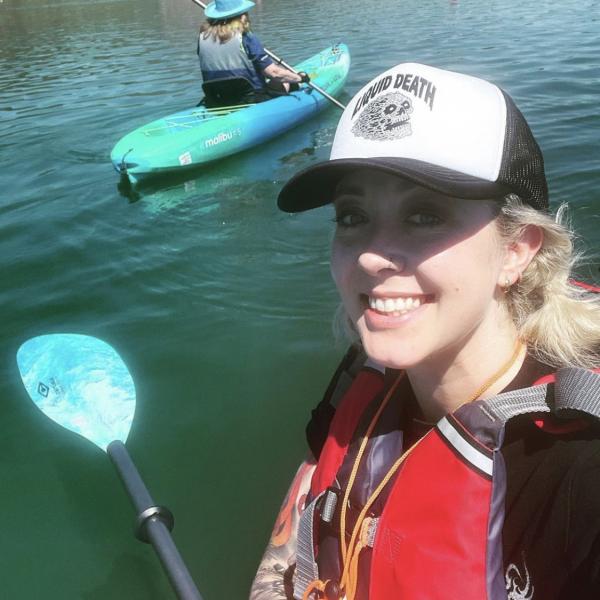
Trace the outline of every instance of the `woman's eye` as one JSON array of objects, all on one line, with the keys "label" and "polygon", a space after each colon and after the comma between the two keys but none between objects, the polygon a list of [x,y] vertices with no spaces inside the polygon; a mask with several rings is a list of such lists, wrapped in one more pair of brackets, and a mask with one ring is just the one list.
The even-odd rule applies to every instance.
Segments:
[{"label": "woman's eye", "polygon": [[353,227],[363,223],[366,221],[364,215],[354,212],[346,212],[337,214],[334,218],[334,222],[340,227]]},{"label": "woman's eye", "polygon": [[428,213],[414,213],[407,218],[408,222],[414,225],[421,226],[433,226],[438,225],[442,223],[442,219],[438,216],[434,214]]}]

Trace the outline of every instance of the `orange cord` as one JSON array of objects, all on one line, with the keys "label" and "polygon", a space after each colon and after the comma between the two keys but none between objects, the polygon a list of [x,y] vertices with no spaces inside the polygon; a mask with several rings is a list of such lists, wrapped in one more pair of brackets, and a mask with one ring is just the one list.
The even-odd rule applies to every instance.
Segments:
[{"label": "orange cord", "polygon": [[[367,544],[368,530],[371,520],[365,517],[368,510],[392,477],[410,454],[424,438],[423,437],[401,455],[388,471],[385,476],[369,498],[359,515],[352,533],[349,545],[349,560],[344,561],[344,567],[340,583],[340,587],[346,591],[346,600],[354,600],[354,595],[356,590],[358,574],[358,559],[361,551]],[[357,542],[356,536],[360,526],[361,534]],[[345,513],[346,505],[342,505],[342,512]]]},{"label": "orange cord", "polygon": [[518,339],[513,352],[513,353],[509,360],[492,376],[480,387],[470,399],[469,402],[477,400],[512,367],[525,345]]},{"label": "orange cord", "polygon": [[327,584],[330,580],[323,581],[319,579],[311,581],[306,589],[302,597],[302,600],[310,600],[310,595],[316,591],[320,592],[324,592]]},{"label": "orange cord", "polygon": [[[399,384],[405,374],[402,370],[386,394],[381,404],[372,419],[362,439],[346,488],[343,500],[340,518],[341,520],[340,530],[341,534],[341,547],[342,561],[345,565],[347,557],[347,549],[345,537],[346,517],[346,508],[348,503],[350,492],[354,483],[358,470],[359,465],[371,434],[380,416]],[[356,526],[349,545],[352,545],[356,532]]]}]

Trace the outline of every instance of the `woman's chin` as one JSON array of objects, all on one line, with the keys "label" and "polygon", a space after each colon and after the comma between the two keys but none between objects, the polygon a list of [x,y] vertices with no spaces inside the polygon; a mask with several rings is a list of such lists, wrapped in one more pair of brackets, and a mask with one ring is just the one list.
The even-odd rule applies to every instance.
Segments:
[{"label": "woman's chin", "polygon": [[396,345],[390,348],[390,344],[374,342],[365,336],[362,339],[364,349],[368,357],[380,365],[390,369],[403,370],[407,370],[415,366],[421,362],[424,357],[408,348],[400,348]]}]

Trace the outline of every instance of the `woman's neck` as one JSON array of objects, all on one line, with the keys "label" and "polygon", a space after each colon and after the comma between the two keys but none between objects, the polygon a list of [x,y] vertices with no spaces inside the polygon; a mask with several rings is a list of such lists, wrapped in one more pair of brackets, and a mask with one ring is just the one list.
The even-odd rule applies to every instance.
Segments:
[{"label": "woman's neck", "polygon": [[[526,357],[526,347],[519,344],[516,329],[511,327],[493,332],[477,332],[464,342],[459,349],[451,349],[406,371],[415,395],[423,414],[428,421],[435,422],[462,405],[479,397],[483,398],[495,395],[507,386],[518,373]],[[482,389],[489,382],[489,387]]]}]

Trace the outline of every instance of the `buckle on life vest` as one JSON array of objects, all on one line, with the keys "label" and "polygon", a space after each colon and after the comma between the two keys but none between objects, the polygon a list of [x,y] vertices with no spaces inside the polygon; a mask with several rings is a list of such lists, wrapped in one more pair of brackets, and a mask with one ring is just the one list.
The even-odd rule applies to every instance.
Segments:
[{"label": "buckle on life vest", "polygon": [[[330,486],[326,489],[318,500],[316,509],[321,520],[325,523],[334,531],[339,534],[341,505],[343,501],[343,492],[338,488]],[[365,516],[368,520],[367,545],[373,549],[379,518],[370,512]],[[358,507],[352,507],[350,504],[347,508],[348,520],[348,525],[346,533],[346,537],[350,537],[352,531],[348,530],[356,521],[361,511]]]},{"label": "buckle on life vest", "polygon": [[327,523],[331,523],[334,517],[336,508],[341,490],[333,487],[328,487],[325,491],[317,507],[321,520]]},{"label": "buckle on life vest", "polygon": [[378,517],[371,517],[368,524],[367,539],[367,547],[373,548],[380,518]]}]

